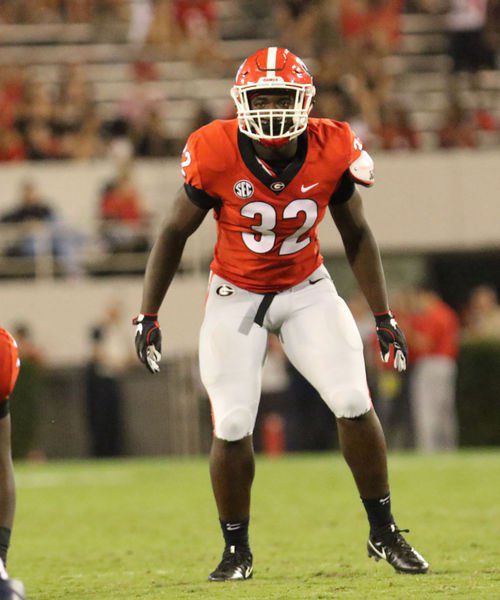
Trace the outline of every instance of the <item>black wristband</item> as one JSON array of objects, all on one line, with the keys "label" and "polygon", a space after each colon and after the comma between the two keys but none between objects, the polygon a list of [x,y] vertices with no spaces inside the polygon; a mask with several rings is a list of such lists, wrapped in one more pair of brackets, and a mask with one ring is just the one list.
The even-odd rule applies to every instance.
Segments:
[{"label": "black wristband", "polygon": [[377,325],[382,322],[387,320],[393,318],[393,314],[390,308],[387,312],[383,313],[374,313],[374,317]]}]

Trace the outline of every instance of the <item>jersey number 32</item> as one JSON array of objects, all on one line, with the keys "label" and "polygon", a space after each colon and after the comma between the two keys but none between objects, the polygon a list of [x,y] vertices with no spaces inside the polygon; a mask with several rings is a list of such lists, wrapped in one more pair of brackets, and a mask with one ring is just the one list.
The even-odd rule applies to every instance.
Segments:
[{"label": "jersey number 32", "polygon": [[[250,225],[253,233],[245,232],[241,234],[245,244],[251,251],[261,254],[269,252],[273,249],[276,239],[275,229],[277,222],[277,212],[271,205],[261,201],[255,201],[244,206],[241,210],[242,216],[253,219],[260,216],[261,223],[257,225]],[[308,199],[296,199],[286,206],[283,212],[283,219],[294,219],[301,213],[305,214],[304,224],[283,241],[279,249],[279,255],[286,255],[295,253],[306,247],[312,241],[309,236],[299,241],[302,236],[315,225],[318,215],[318,209],[316,201]]]}]

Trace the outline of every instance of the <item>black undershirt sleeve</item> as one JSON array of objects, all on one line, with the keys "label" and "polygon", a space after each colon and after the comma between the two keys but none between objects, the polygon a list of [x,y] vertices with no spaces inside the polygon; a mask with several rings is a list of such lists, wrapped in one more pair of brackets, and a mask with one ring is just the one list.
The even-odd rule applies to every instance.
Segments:
[{"label": "black undershirt sleeve", "polygon": [[342,204],[348,201],[353,195],[355,190],[355,186],[354,182],[347,171],[343,175],[337,187],[331,196],[329,204],[332,206]]},{"label": "black undershirt sleeve", "polygon": [[0,404],[0,420],[4,418],[10,414],[10,407],[8,399]]},{"label": "black undershirt sleeve", "polygon": [[204,191],[189,184],[185,182],[184,188],[188,196],[193,203],[200,208],[206,210],[216,208],[221,204],[218,200],[212,197]]}]

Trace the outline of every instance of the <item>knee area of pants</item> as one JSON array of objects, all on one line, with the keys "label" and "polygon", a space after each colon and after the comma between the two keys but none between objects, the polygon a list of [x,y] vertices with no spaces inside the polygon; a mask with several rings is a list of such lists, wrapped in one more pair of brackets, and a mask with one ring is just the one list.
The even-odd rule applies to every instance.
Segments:
[{"label": "knee area of pants", "polygon": [[253,417],[250,411],[244,408],[236,408],[225,415],[216,425],[215,430],[215,434],[217,438],[227,441],[237,441],[247,436],[252,433]]},{"label": "knee area of pants", "polygon": [[338,418],[342,418],[351,419],[359,417],[363,415],[369,411],[371,405],[368,393],[364,390],[353,388],[345,388],[341,390],[338,390],[333,394],[331,396],[328,403],[333,409],[334,414]]}]

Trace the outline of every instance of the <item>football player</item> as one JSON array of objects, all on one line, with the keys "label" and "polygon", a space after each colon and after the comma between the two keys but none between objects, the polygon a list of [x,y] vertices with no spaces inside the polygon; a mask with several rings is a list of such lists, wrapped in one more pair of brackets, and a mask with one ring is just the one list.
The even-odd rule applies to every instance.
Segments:
[{"label": "football player", "polygon": [[200,331],[199,352],[201,376],[212,405],[214,433],[210,459],[211,479],[225,544],[221,562],[208,578],[212,581],[247,579],[252,576],[252,556],[248,537],[251,486],[254,474],[252,435],[260,397],[261,370],[269,332],[277,334],[290,361],[313,385],[336,416],[342,452],[352,472],[369,520],[368,556],[385,560],[402,573],[426,573],[429,564],[408,544],[392,516],[384,436],[368,392],[361,339],[352,316],[323,264],[317,234],[318,225],[328,209],[339,231],[354,274],[372,310],[383,359],[400,371],[406,368],[407,350],[404,336],[390,310],[378,247],[364,216],[361,197],[355,184],[370,186],[374,183],[373,161],[347,123],[309,117],[315,91],[312,78],[303,61],[284,48],[271,47],[259,50],[240,66],[231,93],[237,109],[237,120],[217,120],[191,134],[184,149],[181,166],[185,181],[148,259],[141,312],[135,320],[137,355],[152,373],[158,372],[161,353],[161,334],[157,314],[179,264],[185,243],[211,210],[217,225],[217,238],[211,270],[204,322]]},{"label": "football player", "polygon": [[13,337],[5,330],[0,327],[0,600],[22,599],[24,595],[24,588],[20,581],[9,579],[6,570],[7,556],[14,519],[16,499],[15,481],[11,453],[11,421],[9,411],[9,397],[13,390],[19,373],[20,363],[17,345]]}]

